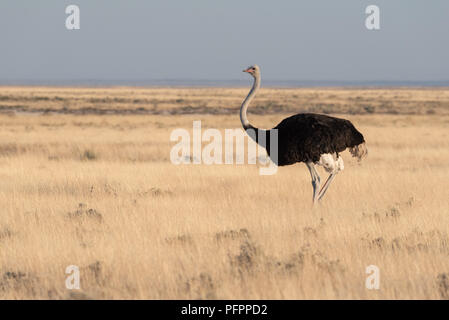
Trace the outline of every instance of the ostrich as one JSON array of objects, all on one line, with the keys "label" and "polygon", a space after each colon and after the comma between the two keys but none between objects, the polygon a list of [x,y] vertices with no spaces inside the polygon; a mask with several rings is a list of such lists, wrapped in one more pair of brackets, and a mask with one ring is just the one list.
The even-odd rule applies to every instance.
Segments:
[{"label": "ostrich", "polygon": [[[283,120],[271,130],[277,129],[278,142],[277,143],[278,153],[277,160],[270,156],[269,130],[258,129],[251,125],[247,118],[247,108],[259,89],[261,80],[260,69],[256,64],[244,70],[255,79],[251,90],[241,105],[240,114],[240,119],[243,127],[250,137],[263,146],[274,163],[279,166],[290,165],[299,162],[304,162],[309,170],[311,175],[313,190],[313,204],[322,199],[332,181],[338,172],[344,170],[344,163],[339,153],[349,148],[350,153],[360,161],[367,153],[364,137],[353,125],[349,120],[332,117],[320,114],[304,113],[294,115]],[[321,188],[319,175],[314,165],[320,165],[330,174]],[[266,138],[266,143],[260,143],[259,134],[264,134]]]}]

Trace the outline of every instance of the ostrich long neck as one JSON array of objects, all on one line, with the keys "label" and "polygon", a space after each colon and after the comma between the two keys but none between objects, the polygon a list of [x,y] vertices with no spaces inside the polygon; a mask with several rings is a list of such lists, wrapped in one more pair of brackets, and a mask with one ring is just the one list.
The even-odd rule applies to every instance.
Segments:
[{"label": "ostrich long neck", "polygon": [[250,124],[247,117],[247,109],[250,103],[256,94],[260,86],[260,75],[256,74],[253,85],[248,95],[242,104],[240,111],[240,117],[242,125],[245,130],[250,129],[257,129]]}]

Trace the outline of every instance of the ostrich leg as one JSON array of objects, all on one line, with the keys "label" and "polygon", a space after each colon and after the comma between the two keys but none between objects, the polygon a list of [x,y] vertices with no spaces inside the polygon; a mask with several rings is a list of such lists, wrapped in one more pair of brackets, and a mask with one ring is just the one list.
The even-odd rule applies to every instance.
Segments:
[{"label": "ostrich leg", "polygon": [[315,203],[318,199],[320,187],[320,177],[318,173],[315,168],[314,164],[311,162],[307,162],[306,165],[308,168],[310,172],[312,180],[313,192],[313,203]]},{"label": "ostrich leg", "polygon": [[337,172],[334,172],[330,174],[320,191],[318,195],[318,200],[321,200],[324,195],[326,192],[330,184],[334,178],[336,176]]}]

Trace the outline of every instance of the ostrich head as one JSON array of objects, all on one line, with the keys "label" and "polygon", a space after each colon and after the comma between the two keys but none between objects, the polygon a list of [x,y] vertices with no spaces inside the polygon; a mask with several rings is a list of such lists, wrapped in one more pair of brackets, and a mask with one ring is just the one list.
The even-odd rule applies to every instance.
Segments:
[{"label": "ostrich head", "polygon": [[255,77],[259,76],[260,72],[260,69],[258,65],[254,65],[247,68],[248,69],[243,70],[243,72],[247,72],[248,73],[254,77]]}]

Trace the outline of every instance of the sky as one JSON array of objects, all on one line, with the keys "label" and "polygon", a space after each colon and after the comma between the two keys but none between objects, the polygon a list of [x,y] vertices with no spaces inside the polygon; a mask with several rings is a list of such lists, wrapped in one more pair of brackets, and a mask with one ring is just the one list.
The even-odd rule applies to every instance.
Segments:
[{"label": "sky", "polygon": [[[444,81],[449,80],[449,0],[369,0],[314,0],[306,1],[238,0],[76,0],[1,0],[0,5],[0,81],[25,80],[80,80],[87,79],[132,81],[169,79],[192,80],[215,80],[222,81],[247,79],[241,70],[252,64],[257,64],[261,67],[263,79],[282,81]],[[65,24],[67,16],[64,9],[72,3],[80,7],[80,30],[67,30]],[[380,10],[380,30],[368,30],[365,25],[367,5],[377,5]]]}]

